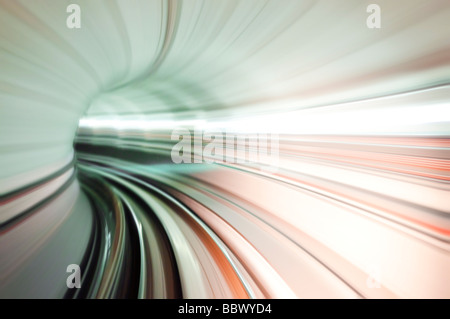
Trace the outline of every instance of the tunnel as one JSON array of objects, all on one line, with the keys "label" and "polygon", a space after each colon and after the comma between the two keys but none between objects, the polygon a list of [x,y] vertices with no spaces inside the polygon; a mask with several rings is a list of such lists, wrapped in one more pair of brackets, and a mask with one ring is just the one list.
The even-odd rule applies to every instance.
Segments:
[{"label": "tunnel", "polygon": [[450,298],[450,3],[446,0],[317,0],[95,0],[0,0],[0,298],[89,299],[307,299]]}]

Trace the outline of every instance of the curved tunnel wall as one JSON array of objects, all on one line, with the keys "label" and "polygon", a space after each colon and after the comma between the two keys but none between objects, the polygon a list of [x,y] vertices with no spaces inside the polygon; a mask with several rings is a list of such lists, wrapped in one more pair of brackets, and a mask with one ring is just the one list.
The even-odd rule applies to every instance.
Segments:
[{"label": "curved tunnel wall", "polygon": [[[448,210],[450,58],[449,29],[450,7],[446,1],[377,1],[382,10],[382,28],[373,30],[366,26],[368,2],[360,1],[167,1],[75,1],[81,7],[81,29],[69,29],[66,25],[68,1],[11,1],[1,0],[0,5],[0,214],[1,270],[0,296],[5,297],[364,297],[449,297],[449,229]],[[174,128],[214,132],[226,130],[238,134],[277,133],[279,150],[275,171],[262,169],[254,163],[238,162],[239,152],[233,153],[231,161],[174,165],[171,155]],[[67,264],[81,264],[84,288],[76,290],[66,288]]]}]

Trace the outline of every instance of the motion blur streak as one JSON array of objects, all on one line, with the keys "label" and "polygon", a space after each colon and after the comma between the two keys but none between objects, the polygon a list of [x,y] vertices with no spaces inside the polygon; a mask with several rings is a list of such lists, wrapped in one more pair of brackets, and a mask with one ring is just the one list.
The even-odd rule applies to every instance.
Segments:
[{"label": "motion blur streak", "polygon": [[[114,0],[34,1],[0,0],[0,298],[450,298],[450,4],[448,0],[343,0],[330,1],[302,0]],[[367,28],[367,6],[373,2],[381,7],[381,29]],[[188,149],[184,163],[174,164],[174,149],[182,140],[175,130],[187,132]],[[73,2],[80,6],[81,28],[67,28],[67,6]],[[80,265],[82,288],[67,288],[68,265]],[[266,136],[275,153],[262,153],[261,136]],[[217,142],[215,152],[206,152],[213,140]]]}]

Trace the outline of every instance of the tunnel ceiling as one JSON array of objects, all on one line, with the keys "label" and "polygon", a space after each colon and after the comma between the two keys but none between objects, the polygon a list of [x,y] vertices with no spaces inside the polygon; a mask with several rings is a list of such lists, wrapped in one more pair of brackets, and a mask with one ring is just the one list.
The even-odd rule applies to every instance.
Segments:
[{"label": "tunnel ceiling", "polygon": [[448,48],[450,10],[444,1],[410,1],[402,5],[383,0],[383,27],[375,30],[364,27],[367,16],[365,2],[357,1],[271,1],[139,1],[129,6],[127,1],[77,1],[81,8],[81,29],[66,28],[66,1],[1,1],[0,13],[2,106],[1,113],[1,146],[8,151],[2,155],[0,165],[9,169],[1,171],[1,178],[11,178],[11,184],[0,191],[7,192],[19,187],[22,181],[13,177],[40,168],[61,166],[70,156],[74,136],[80,116],[102,118],[114,115],[135,118],[165,119],[226,117],[237,113],[241,116],[310,108],[392,94],[447,83],[449,71]]}]

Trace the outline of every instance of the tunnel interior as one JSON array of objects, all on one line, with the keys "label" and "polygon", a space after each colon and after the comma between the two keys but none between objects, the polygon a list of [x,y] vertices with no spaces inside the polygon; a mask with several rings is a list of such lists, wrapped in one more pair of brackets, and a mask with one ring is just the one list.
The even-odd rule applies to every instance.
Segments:
[{"label": "tunnel interior", "polygon": [[220,0],[113,0],[40,1],[0,0],[0,298],[450,298],[450,226],[448,201],[450,173],[450,28],[450,4],[445,0],[372,1]]}]

